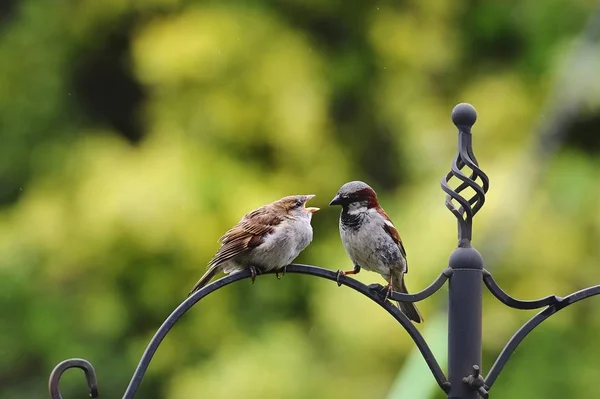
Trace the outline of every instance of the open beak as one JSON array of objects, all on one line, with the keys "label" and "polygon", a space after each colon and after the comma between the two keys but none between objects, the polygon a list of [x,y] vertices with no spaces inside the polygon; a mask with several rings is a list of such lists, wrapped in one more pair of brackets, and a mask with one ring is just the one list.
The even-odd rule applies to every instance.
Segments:
[{"label": "open beak", "polygon": [[320,208],[316,207],[306,207],[306,202],[307,202],[311,199],[315,197],[315,195],[309,195],[308,194],[307,199],[305,202],[305,209],[310,212],[313,213],[314,213],[320,210]]},{"label": "open beak", "polygon": [[338,195],[336,195],[331,201],[329,204],[329,206],[338,205],[342,205],[342,198]]}]

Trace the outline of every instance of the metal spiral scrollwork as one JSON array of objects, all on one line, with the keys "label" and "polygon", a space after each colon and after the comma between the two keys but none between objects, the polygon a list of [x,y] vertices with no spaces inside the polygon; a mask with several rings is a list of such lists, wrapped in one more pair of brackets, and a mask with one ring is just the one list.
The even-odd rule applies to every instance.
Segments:
[{"label": "metal spiral scrollwork", "polygon": [[[511,356],[526,336],[545,320],[565,307],[582,300],[600,294],[600,286],[590,287],[564,297],[553,295],[534,300],[522,300],[514,298],[500,288],[489,271],[484,269],[482,256],[471,246],[473,217],[483,206],[489,186],[489,180],[486,174],[480,169],[473,153],[471,129],[477,118],[476,111],[471,105],[464,103],[456,106],[452,113],[452,119],[459,131],[458,152],[452,163],[451,170],[441,181],[442,190],[447,194],[445,204],[458,220],[458,249],[451,255],[450,262],[453,271],[449,278],[450,282],[449,293],[449,371],[448,376],[451,386],[450,398],[471,398],[475,395],[487,399],[491,388]],[[492,295],[505,305],[517,309],[543,309],[519,329],[509,340],[484,378],[481,372],[481,360],[482,336],[481,317],[482,285],[485,285]],[[452,189],[449,184],[453,177],[461,181],[456,188]],[[470,334],[471,339],[464,339],[465,334]],[[465,168],[472,171],[468,174],[464,172]],[[459,387],[458,376],[463,385]]]},{"label": "metal spiral scrollwork", "polygon": [[[485,201],[485,196],[489,187],[489,180],[486,174],[479,168],[478,163],[472,149],[472,142],[471,129],[477,118],[476,110],[470,104],[460,103],[452,110],[452,121],[459,130],[458,151],[452,163],[451,170],[441,181],[442,190],[447,194],[445,206],[454,214],[458,221],[458,231],[459,247],[471,242],[472,235],[472,220],[474,216],[481,208]],[[450,187],[449,183],[453,177],[458,179],[462,182],[454,189]],[[462,195],[466,188],[470,188],[475,192],[468,198]],[[462,170],[466,167],[471,170],[470,175],[466,175]],[[477,178],[481,179],[481,184],[477,183]],[[458,207],[453,201],[459,204]]]}]

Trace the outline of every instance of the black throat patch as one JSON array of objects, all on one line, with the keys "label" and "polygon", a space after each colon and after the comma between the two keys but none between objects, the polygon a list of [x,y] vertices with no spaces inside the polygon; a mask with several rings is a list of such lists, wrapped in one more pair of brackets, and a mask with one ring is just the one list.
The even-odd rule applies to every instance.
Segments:
[{"label": "black throat patch", "polygon": [[350,214],[345,206],[342,210],[341,216],[340,218],[342,227],[347,230],[357,230],[360,228],[363,219],[365,215],[361,213]]}]

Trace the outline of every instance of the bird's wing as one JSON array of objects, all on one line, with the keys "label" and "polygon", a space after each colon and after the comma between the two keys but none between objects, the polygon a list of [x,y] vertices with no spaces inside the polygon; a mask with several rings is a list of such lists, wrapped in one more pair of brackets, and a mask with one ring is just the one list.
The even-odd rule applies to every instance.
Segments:
[{"label": "bird's wing", "polygon": [[268,211],[266,207],[261,207],[245,215],[239,223],[229,230],[219,239],[221,246],[217,252],[210,261],[208,265],[209,268],[230,260],[248,250],[254,248],[259,245],[264,241],[264,236],[273,232],[274,228],[282,221],[281,217]]},{"label": "bird's wing", "polygon": [[[400,236],[397,230],[391,221],[391,220],[385,211],[379,206],[378,213],[385,219],[384,225],[384,229],[398,246],[403,256],[406,260],[407,256],[406,251],[404,247]],[[406,269],[405,273],[408,273],[408,265],[406,261]]]}]

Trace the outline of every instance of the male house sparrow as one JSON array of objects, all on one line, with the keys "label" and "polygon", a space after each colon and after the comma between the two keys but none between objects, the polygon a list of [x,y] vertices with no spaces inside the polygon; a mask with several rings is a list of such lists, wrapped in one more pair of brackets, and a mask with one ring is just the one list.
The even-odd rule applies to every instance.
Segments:
[{"label": "male house sparrow", "polygon": [[313,233],[311,222],[312,214],[320,209],[313,207],[305,207],[307,201],[315,195],[296,195],[286,197],[258,208],[246,214],[239,223],[226,232],[219,240],[221,244],[220,248],[209,262],[207,271],[195,285],[189,295],[203,287],[219,272],[231,273],[248,268],[251,270],[253,283],[257,273],[281,269],[295,259],[312,241]]},{"label": "male house sparrow", "polygon": [[[406,253],[399,235],[389,217],[378,203],[376,192],[368,185],[360,181],[353,181],[343,185],[329,205],[342,205],[342,210],[339,222],[339,228],[342,242],[345,249],[354,264],[354,269],[346,272],[340,270],[339,274],[358,274],[362,268],[379,273],[388,283],[388,296],[392,289],[401,293],[408,293],[404,281],[404,274],[408,272]],[[408,318],[418,323],[424,320],[414,304],[409,302],[398,302],[399,307]]]}]

